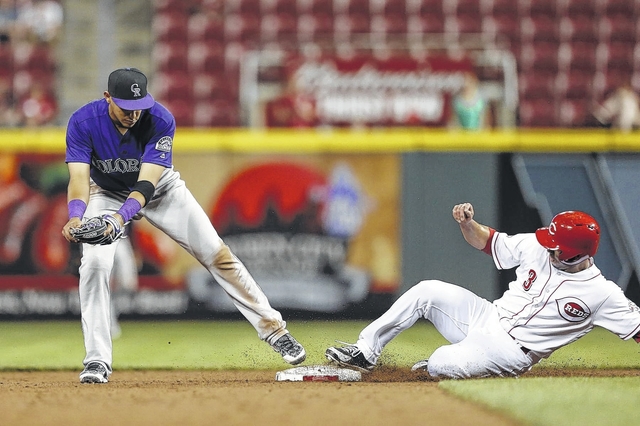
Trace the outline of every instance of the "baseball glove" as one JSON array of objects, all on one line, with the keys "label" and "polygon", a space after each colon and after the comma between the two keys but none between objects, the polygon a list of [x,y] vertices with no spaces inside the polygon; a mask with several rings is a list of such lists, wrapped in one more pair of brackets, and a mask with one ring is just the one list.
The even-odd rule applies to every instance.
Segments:
[{"label": "baseball glove", "polygon": [[[124,232],[124,227],[121,227],[119,221],[111,215],[104,215],[91,218],[84,222],[80,227],[71,229],[70,232],[75,239],[80,243],[85,243],[95,245],[107,245],[114,242],[123,236]],[[110,223],[112,228],[110,233],[105,234]]]}]

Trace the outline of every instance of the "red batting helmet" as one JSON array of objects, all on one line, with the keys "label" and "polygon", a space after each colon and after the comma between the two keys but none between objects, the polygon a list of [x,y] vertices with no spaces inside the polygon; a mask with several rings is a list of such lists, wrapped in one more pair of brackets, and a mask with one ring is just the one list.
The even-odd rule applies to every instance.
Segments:
[{"label": "red batting helmet", "polygon": [[600,237],[600,227],[596,220],[591,216],[583,212],[577,211],[567,211],[558,214],[553,218],[549,226],[538,229],[535,234],[538,241],[542,246],[549,250],[560,250],[559,260],[566,261],[579,257],[586,256],[594,256],[597,251]]}]

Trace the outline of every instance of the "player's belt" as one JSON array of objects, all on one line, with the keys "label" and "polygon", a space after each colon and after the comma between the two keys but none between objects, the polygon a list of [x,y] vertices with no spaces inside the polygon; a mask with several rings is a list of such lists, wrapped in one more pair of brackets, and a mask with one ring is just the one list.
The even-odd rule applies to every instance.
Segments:
[{"label": "player's belt", "polygon": [[521,345],[514,337],[510,335],[510,336],[516,343],[525,355],[528,355],[531,350]]}]

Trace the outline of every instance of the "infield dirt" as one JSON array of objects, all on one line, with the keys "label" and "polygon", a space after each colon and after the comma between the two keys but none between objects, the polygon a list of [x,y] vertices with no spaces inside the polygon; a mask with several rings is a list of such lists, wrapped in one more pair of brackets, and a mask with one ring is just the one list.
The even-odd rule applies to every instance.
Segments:
[{"label": "infield dirt", "polygon": [[[406,369],[383,367],[363,376],[362,382],[275,382],[275,371],[116,371],[108,384],[79,384],[77,371],[61,371],[0,372],[0,424],[4,426],[47,425],[85,426],[90,425],[155,425],[317,425],[328,426],[347,425],[388,426],[397,425],[516,426],[520,423],[481,406],[463,401],[444,392],[437,385],[437,381],[425,375],[417,375]],[[585,376],[640,376],[639,370],[561,370],[536,368],[525,376]]]},{"label": "infield dirt", "polygon": [[315,382],[275,382],[275,371],[116,371],[108,384],[79,384],[77,372],[0,372],[0,400],[1,424],[5,426],[22,425],[119,425],[327,425],[438,425],[511,426],[520,424],[480,406],[464,402],[438,389],[436,381],[414,375],[409,370],[381,369],[366,375],[359,383]]}]

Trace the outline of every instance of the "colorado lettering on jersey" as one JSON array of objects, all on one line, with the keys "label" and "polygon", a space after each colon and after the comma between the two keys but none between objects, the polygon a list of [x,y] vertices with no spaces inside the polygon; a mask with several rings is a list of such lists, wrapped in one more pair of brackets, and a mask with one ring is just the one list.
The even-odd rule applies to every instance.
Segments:
[{"label": "colorado lettering on jersey", "polygon": [[566,298],[558,299],[556,302],[560,316],[566,320],[572,322],[581,322],[587,319],[591,314],[590,310],[586,304],[579,299],[572,297],[568,297]]},{"label": "colorado lettering on jersey", "polygon": [[104,160],[99,160],[94,158],[92,161],[93,166],[105,174],[115,173],[119,173],[140,172],[140,161],[137,159],[120,159],[120,158]]}]

